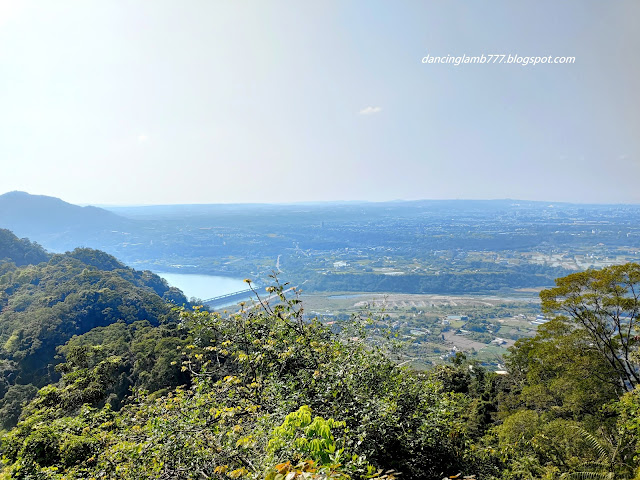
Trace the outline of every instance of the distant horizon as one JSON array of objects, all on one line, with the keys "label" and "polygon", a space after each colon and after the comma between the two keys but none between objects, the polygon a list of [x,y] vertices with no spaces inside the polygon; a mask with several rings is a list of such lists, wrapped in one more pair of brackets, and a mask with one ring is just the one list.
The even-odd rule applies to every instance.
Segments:
[{"label": "distant horizon", "polygon": [[535,200],[520,198],[431,198],[376,200],[330,200],[308,201],[276,202],[224,202],[202,203],[168,203],[146,204],[122,204],[100,203],[74,202],[69,201],[64,198],[51,195],[27,192],[20,190],[12,190],[0,194],[0,197],[12,193],[18,193],[38,197],[45,197],[57,199],[69,204],[84,207],[91,206],[105,209],[159,207],[168,207],[227,206],[273,206],[320,205],[371,204],[402,203],[433,202],[511,202],[546,203],[550,205],[606,205],[613,206],[617,205],[640,206],[640,202],[580,202],[545,200]]}]

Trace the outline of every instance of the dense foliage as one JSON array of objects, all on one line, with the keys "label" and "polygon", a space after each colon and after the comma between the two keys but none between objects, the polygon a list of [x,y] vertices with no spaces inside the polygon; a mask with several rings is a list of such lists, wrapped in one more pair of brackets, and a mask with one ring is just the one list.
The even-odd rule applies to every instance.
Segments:
[{"label": "dense foliage", "polygon": [[[261,301],[229,314],[210,313],[195,306],[173,314],[160,300],[163,286],[153,276],[128,269],[113,258],[91,250],[77,250],[34,267],[14,268],[2,277],[11,316],[0,316],[1,325],[31,325],[27,331],[57,335],[60,378],[42,379],[42,384],[14,383],[4,396],[4,409],[21,415],[18,423],[3,434],[1,444],[6,478],[108,478],[135,479],[246,478],[271,480],[373,478],[440,479],[444,477],[510,480],[572,478],[639,479],[640,392],[633,381],[640,368],[637,344],[639,266],[634,264],[571,275],[557,280],[557,286],[542,293],[543,309],[553,320],[540,327],[536,336],[519,340],[506,360],[509,375],[498,375],[458,354],[450,363],[422,373],[393,361],[397,342],[383,317],[354,318],[337,333],[305,315],[300,300],[283,295],[287,287],[277,284],[268,288],[278,301]],[[85,297],[84,315],[47,303],[42,298],[57,298],[70,287],[98,292]],[[30,372],[21,360],[31,358],[22,334],[15,350],[6,350],[2,373],[20,367],[23,378]],[[92,301],[106,311],[105,297],[118,312],[91,322]],[[67,322],[87,330],[72,337]],[[29,319],[47,319],[40,331]],[[34,397],[24,408],[22,401]],[[14,317],[23,312],[32,316]]]},{"label": "dense foliage", "polygon": [[[75,336],[120,322],[122,326],[144,321],[150,326],[164,325],[178,319],[167,300],[183,305],[187,300],[180,291],[169,287],[164,280],[150,272],[139,272],[127,267],[103,252],[89,249],[79,249],[63,254],[47,255],[35,245],[5,233],[4,251],[14,252],[10,259],[33,258],[47,260],[35,265],[16,266],[16,262],[4,262],[0,276],[0,423],[6,427],[14,425],[22,403],[33,396],[37,389],[59,379],[59,374],[53,366],[61,361],[56,357],[57,349]],[[169,335],[158,331],[152,334],[160,337]],[[66,350],[78,343],[75,339]],[[14,253],[27,252],[20,256]],[[96,340],[97,345],[105,342]],[[166,385],[173,385],[168,379]]]},{"label": "dense foliage", "polygon": [[36,264],[47,261],[50,257],[47,253],[41,246],[26,239],[20,239],[7,229],[0,229],[0,274],[5,269],[11,268],[9,264],[20,266],[32,264]]},{"label": "dense foliage", "polygon": [[501,404],[502,423],[495,429],[496,435],[491,441],[497,444],[507,463],[505,478],[557,478],[563,475],[569,478],[640,478],[638,467],[638,391],[635,381],[640,371],[640,359],[638,355],[638,334],[640,265],[628,264],[573,274],[557,280],[555,288],[541,292],[543,310],[555,318],[540,328],[535,338],[518,340],[508,360],[513,387]]},{"label": "dense foliage", "polygon": [[523,288],[549,285],[558,273],[565,273],[565,270],[558,268],[542,268],[528,265],[503,271],[481,271],[432,274],[422,274],[390,275],[370,273],[351,274],[347,273],[332,273],[315,277],[310,283],[309,287],[318,291],[387,292],[400,293],[418,293],[432,292],[458,294],[473,294],[489,292],[507,288]]},{"label": "dense foliage", "polygon": [[[182,348],[181,369],[192,375],[193,388],[179,388],[166,395],[149,397],[140,391],[117,415],[109,403],[101,405],[101,392],[112,389],[119,379],[119,362],[112,356],[88,366],[84,357],[71,363],[83,364],[83,368],[67,369],[59,383],[42,388],[33,402],[28,406],[19,425],[5,436],[3,446],[11,475],[16,478],[108,475],[117,478],[178,478],[277,475],[273,467],[295,473],[296,469],[333,478],[394,475],[388,470],[399,471],[411,478],[439,478],[473,464],[466,454],[465,410],[469,401],[461,394],[444,390],[442,382],[430,374],[413,372],[392,362],[380,348],[371,349],[362,341],[367,325],[343,332],[349,336],[339,339],[318,322],[304,322],[298,301],[283,298],[275,308],[267,305],[224,316],[198,310],[182,312],[182,325],[190,330],[190,344]],[[78,339],[62,349],[67,355],[78,352]]]}]

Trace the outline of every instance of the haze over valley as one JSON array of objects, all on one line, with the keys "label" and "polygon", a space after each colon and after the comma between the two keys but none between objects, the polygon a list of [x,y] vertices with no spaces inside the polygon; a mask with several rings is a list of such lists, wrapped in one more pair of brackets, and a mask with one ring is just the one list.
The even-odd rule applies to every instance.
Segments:
[{"label": "haze over valley", "polygon": [[[338,319],[345,321],[369,304],[389,311],[398,332],[415,344],[406,358],[421,366],[437,363],[460,350],[472,354],[493,368],[500,368],[500,357],[516,339],[536,334],[536,327],[544,322],[537,297],[539,290],[553,286],[556,278],[575,272],[640,261],[640,205],[586,205],[508,200],[483,201],[461,200],[446,201],[318,203],[314,204],[188,205],[96,208],[75,206],[53,198],[13,192],[0,196],[0,219],[19,236],[29,237],[51,251],[63,252],[79,245],[104,250],[134,268],[156,272],[196,301],[221,309],[257,299],[243,279],[250,278],[260,294],[277,279],[300,288],[310,314],[332,324]],[[449,330],[458,336],[445,335]]]},{"label": "haze over valley", "polygon": [[274,272],[295,283],[305,282],[307,290],[417,293],[465,293],[494,292],[506,289],[550,286],[557,276],[571,272],[639,260],[640,207],[635,205],[584,205],[511,200],[477,201],[468,200],[361,203],[194,205],[95,208],[74,206],[56,199],[14,192],[0,196],[0,214],[4,225],[18,234],[33,239],[52,251],[66,251],[80,245],[101,249],[138,268],[177,273],[196,273],[253,279],[264,284]]}]

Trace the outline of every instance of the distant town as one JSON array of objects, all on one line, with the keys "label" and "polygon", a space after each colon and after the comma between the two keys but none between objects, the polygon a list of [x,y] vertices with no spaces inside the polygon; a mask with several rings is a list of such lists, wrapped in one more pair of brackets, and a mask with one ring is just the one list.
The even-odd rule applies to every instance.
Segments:
[{"label": "distant town", "polygon": [[[51,198],[15,192],[0,196],[0,209],[6,226],[21,236],[33,239],[51,251],[65,251],[81,245],[103,250],[135,268],[170,274],[199,274],[239,280],[242,287],[226,292],[207,292],[196,299],[214,308],[224,309],[255,296],[240,280],[248,277],[259,290],[277,280],[300,288],[307,316],[316,316],[338,328],[368,307],[380,325],[385,324],[404,344],[404,355],[418,367],[440,362],[459,352],[467,352],[498,369],[499,357],[519,338],[534,335],[538,326],[546,321],[539,308],[538,291],[553,285],[556,278],[578,271],[640,261],[640,205],[585,205],[509,200],[485,201],[434,201],[293,205],[189,205],[101,209],[71,205]],[[36,219],[32,213],[47,206],[48,218]]]}]

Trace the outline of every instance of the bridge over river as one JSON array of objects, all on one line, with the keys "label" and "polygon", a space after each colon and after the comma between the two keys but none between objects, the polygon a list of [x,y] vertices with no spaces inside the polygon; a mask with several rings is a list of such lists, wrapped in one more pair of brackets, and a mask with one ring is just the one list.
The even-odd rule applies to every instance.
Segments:
[{"label": "bridge over river", "polygon": [[[236,305],[243,301],[249,301],[254,300],[257,302],[256,292],[262,300],[270,300],[277,296],[266,291],[266,287],[259,287],[254,290],[248,289],[227,294],[203,300],[203,304],[213,308],[219,308],[232,305]],[[291,287],[284,291],[284,293],[292,291],[294,287]]]}]

